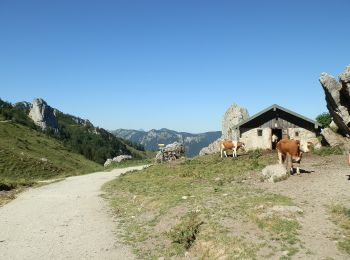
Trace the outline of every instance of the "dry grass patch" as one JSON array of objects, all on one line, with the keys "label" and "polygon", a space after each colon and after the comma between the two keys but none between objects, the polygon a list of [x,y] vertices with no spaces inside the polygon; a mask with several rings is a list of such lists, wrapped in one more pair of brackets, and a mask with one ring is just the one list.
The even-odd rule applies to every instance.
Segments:
[{"label": "dry grass patch", "polygon": [[[153,166],[141,172],[126,174],[104,186],[116,214],[120,220],[120,226],[124,231],[124,241],[132,246],[140,258],[174,257],[181,258],[189,255],[194,257],[211,258],[229,257],[229,259],[258,258],[260,250],[272,243],[278,256],[278,251],[285,251],[288,243],[290,251],[296,246],[298,226],[285,221],[277,216],[272,219],[262,219],[258,217],[262,211],[261,205],[266,208],[276,205],[292,205],[291,200],[285,197],[263,191],[252,187],[246,181],[268,164],[276,161],[276,153],[265,153],[260,151],[246,155],[242,155],[238,158],[228,158],[222,159],[217,155],[198,157],[173,164],[165,164]],[[229,228],[222,222],[223,218],[227,221],[245,221],[259,230],[259,239],[255,240],[249,239],[254,235],[246,235],[243,229]],[[288,242],[284,241],[289,231],[290,235]]]}]

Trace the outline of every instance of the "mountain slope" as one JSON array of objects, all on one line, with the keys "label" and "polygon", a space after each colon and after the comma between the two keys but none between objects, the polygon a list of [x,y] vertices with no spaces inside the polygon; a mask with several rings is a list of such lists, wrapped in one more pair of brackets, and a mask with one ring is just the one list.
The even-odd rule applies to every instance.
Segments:
[{"label": "mountain slope", "polygon": [[[104,129],[95,126],[87,120],[71,115],[62,112],[49,106],[43,99],[35,99],[32,104],[27,102],[21,102],[13,105],[0,99],[0,120],[8,120],[22,125],[39,132],[44,133],[62,142],[64,146],[68,148],[72,151],[80,154],[91,160],[101,164],[105,162],[107,158],[112,158],[122,154],[133,155],[133,157],[145,157],[142,151],[142,147],[116,137]],[[54,124],[50,124],[44,120],[49,120]],[[33,123],[33,114],[35,114],[35,120]],[[49,126],[43,129],[42,125]],[[49,127],[50,125],[54,125],[54,127]]]},{"label": "mountain slope", "polygon": [[175,142],[175,141],[180,142],[184,141],[185,145],[186,155],[191,157],[197,155],[201,148],[205,147],[214,141],[218,139],[221,135],[220,131],[213,132],[209,132],[198,134],[192,134],[184,132],[178,132],[171,130],[163,128],[164,129],[157,130],[153,129],[147,132],[138,130],[119,129],[111,132],[115,135],[121,138],[126,139],[144,146],[146,150],[158,150],[158,144],[167,144]]},{"label": "mountain slope", "polygon": [[24,182],[33,181],[44,179],[75,175],[85,173],[101,170],[102,167],[96,163],[86,159],[81,155],[72,152],[59,141],[33,129],[26,126],[8,121],[9,122],[0,122],[0,183],[6,181],[10,182],[19,180]]}]

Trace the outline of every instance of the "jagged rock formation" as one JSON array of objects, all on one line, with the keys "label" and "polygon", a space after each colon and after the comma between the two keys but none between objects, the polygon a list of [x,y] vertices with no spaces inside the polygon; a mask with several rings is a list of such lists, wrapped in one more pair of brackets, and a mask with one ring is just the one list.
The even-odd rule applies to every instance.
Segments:
[{"label": "jagged rock formation", "polygon": [[249,114],[247,109],[245,108],[240,107],[236,104],[233,104],[228,108],[223,117],[222,124],[222,133],[221,137],[216,140],[208,146],[201,149],[199,153],[200,156],[211,154],[219,152],[220,148],[220,141],[224,139],[238,140],[238,136],[237,132],[233,129],[235,125],[236,125],[249,118]]},{"label": "jagged rock formation", "polygon": [[339,81],[332,76],[326,73],[322,73],[320,77],[320,82],[325,92],[327,104],[327,107],[332,117],[334,122],[338,128],[339,133],[345,136],[350,137],[350,78],[350,66],[347,66],[345,72],[339,75]]},{"label": "jagged rock formation", "polygon": [[119,129],[111,132],[118,137],[129,140],[134,143],[140,144],[144,146],[146,150],[158,150],[158,144],[167,144],[175,142],[184,143],[186,156],[191,157],[197,155],[201,149],[220,137],[222,133],[219,131],[202,133],[198,134],[194,134],[182,132],[178,132],[164,128],[158,130],[153,129],[147,132],[140,130],[135,130]]},{"label": "jagged rock formation", "polygon": [[157,163],[173,160],[178,159],[184,156],[184,148],[183,144],[176,142],[173,143],[166,146],[160,151],[157,154],[155,158]]},{"label": "jagged rock formation", "polygon": [[89,120],[80,118],[75,116],[71,116],[72,120],[77,124],[84,126],[91,127],[91,128],[94,127],[92,123]]},{"label": "jagged rock formation", "polygon": [[247,109],[245,108],[240,107],[236,104],[233,104],[228,108],[223,117],[222,124],[222,138],[225,139],[237,140],[238,138],[237,134],[233,129],[234,126],[245,120],[249,118],[249,114]]},{"label": "jagged rock formation", "polygon": [[55,110],[51,107],[42,99],[34,99],[29,113],[29,117],[33,120],[35,124],[42,128],[44,130],[49,127],[57,130],[58,124]]}]

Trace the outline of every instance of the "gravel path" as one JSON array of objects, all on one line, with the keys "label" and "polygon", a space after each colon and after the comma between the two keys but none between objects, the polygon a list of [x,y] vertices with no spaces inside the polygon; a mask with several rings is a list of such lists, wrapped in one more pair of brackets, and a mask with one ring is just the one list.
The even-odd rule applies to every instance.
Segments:
[{"label": "gravel path", "polygon": [[350,182],[347,176],[350,172],[350,168],[347,164],[347,160],[346,156],[334,156],[322,157],[306,155],[300,168],[308,172],[300,175],[292,175],[289,179],[274,184],[266,183],[261,183],[257,185],[266,189],[272,192],[284,195],[292,198],[296,205],[303,209],[304,213],[300,220],[301,228],[299,237],[305,249],[300,250],[292,259],[349,259],[349,256],[338,250],[334,237],[337,229],[336,225],[330,221],[329,205],[340,204],[350,208]]},{"label": "gravel path", "polygon": [[109,172],[101,172],[80,176],[71,177],[59,182],[33,189],[19,195],[18,198],[0,208],[0,259],[102,259],[133,259],[134,257],[127,247],[117,242],[116,226],[110,214],[108,214],[109,208],[106,201],[102,198],[100,189],[103,184],[113,179],[126,171],[143,169],[143,166],[118,169]]}]

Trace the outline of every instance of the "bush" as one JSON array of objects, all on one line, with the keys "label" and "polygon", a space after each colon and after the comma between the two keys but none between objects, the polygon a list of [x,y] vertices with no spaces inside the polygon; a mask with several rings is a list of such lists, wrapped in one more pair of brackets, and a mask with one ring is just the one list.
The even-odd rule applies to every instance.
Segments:
[{"label": "bush", "polygon": [[323,112],[323,113],[319,115],[316,117],[316,121],[324,128],[328,127],[332,121],[332,119],[331,115],[327,112]]}]

